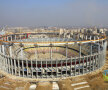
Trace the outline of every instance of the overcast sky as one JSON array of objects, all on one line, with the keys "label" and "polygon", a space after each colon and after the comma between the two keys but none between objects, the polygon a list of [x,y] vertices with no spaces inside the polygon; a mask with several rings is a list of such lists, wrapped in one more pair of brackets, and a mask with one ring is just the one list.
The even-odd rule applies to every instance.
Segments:
[{"label": "overcast sky", "polygon": [[0,0],[0,26],[5,26],[3,25],[12,26],[107,26],[108,28],[108,0]]}]

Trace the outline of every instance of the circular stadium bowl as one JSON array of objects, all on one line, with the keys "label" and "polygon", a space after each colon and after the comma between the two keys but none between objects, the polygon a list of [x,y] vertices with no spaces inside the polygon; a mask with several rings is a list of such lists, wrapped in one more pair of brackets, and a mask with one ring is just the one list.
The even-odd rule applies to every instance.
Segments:
[{"label": "circular stadium bowl", "polygon": [[[1,36],[0,39],[0,67],[1,71],[5,72],[5,73],[20,77],[28,78],[41,79],[45,78],[49,79],[65,77],[70,77],[78,75],[80,75],[91,72],[100,68],[104,65],[105,61],[106,53],[106,48],[107,44],[106,37],[104,36],[98,35],[92,34],[94,35],[89,34],[85,34],[79,35],[81,34],[71,36],[71,38],[63,38],[63,36],[55,35],[54,34],[54,33],[14,33],[16,34],[12,34]],[[37,36],[39,35],[44,36],[40,38],[38,37]],[[52,34],[52,38],[51,36]]]}]

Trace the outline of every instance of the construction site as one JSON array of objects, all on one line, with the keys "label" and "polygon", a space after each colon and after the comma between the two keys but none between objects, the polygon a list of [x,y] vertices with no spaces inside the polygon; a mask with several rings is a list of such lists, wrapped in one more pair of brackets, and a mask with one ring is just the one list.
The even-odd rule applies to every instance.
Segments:
[{"label": "construction site", "polygon": [[106,52],[107,46],[107,42],[106,37],[105,35],[85,33],[79,33],[79,32],[66,36],[57,32],[50,32],[44,31],[46,32],[37,32],[13,33],[0,36],[0,78],[1,76],[0,83],[0,90],[108,90],[108,83],[103,81],[103,70],[105,70],[108,68],[107,51]]}]

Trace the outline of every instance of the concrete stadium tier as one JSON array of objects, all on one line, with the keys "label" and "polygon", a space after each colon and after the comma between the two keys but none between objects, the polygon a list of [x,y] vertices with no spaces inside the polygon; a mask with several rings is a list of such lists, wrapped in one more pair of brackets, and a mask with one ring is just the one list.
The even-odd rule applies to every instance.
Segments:
[{"label": "concrete stadium tier", "polygon": [[[105,62],[106,52],[106,45],[107,47],[106,36],[94,35],[86,34],[88,35],[83,34],[83,36],[81,36],[79,35],[76,39],[74,35],[70,38],[63,38],[58,36],[60,35],[54,35],[54,33],[44,33],[45,37],[41,38],[36,37],[36,36],[44,34],[43,33],[17,33],[15,34],[5,35],[0,37],[0,67],[1,71],[5,72],[5,73],[13,75],[19,77],[29,78],[40,79],[46,78],[51,79],[55,78],[68,77],[79,75],[80,75],[91,72],[102,67],[103,66]],[[52,34],[52,38],[51,36]]]}]

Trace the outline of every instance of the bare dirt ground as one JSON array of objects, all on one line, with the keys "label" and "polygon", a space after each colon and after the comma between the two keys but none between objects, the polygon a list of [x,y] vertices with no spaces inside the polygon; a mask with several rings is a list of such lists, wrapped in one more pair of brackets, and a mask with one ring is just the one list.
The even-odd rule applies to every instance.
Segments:
[{"label": "bare dirt ground", "polygon": [[[41,53],[37,55],[37,58],[41,60],[42,59],[43,60],[50,59],[50,53],[44,53],[46,54]],[[58,53],[53,53],[52,56],[53,60],[60,59],[64,59],[67,58],[63,55]],[[35,59],[36,57],[34,54],[33,55],[32,54],[30,58]]]},{"label": "bare dirt ground", "polygon": [[1,77],[0,80],[0,90],[29,90],[30,84],[29,82],[20,81],[9,79],[5,77]]}]

